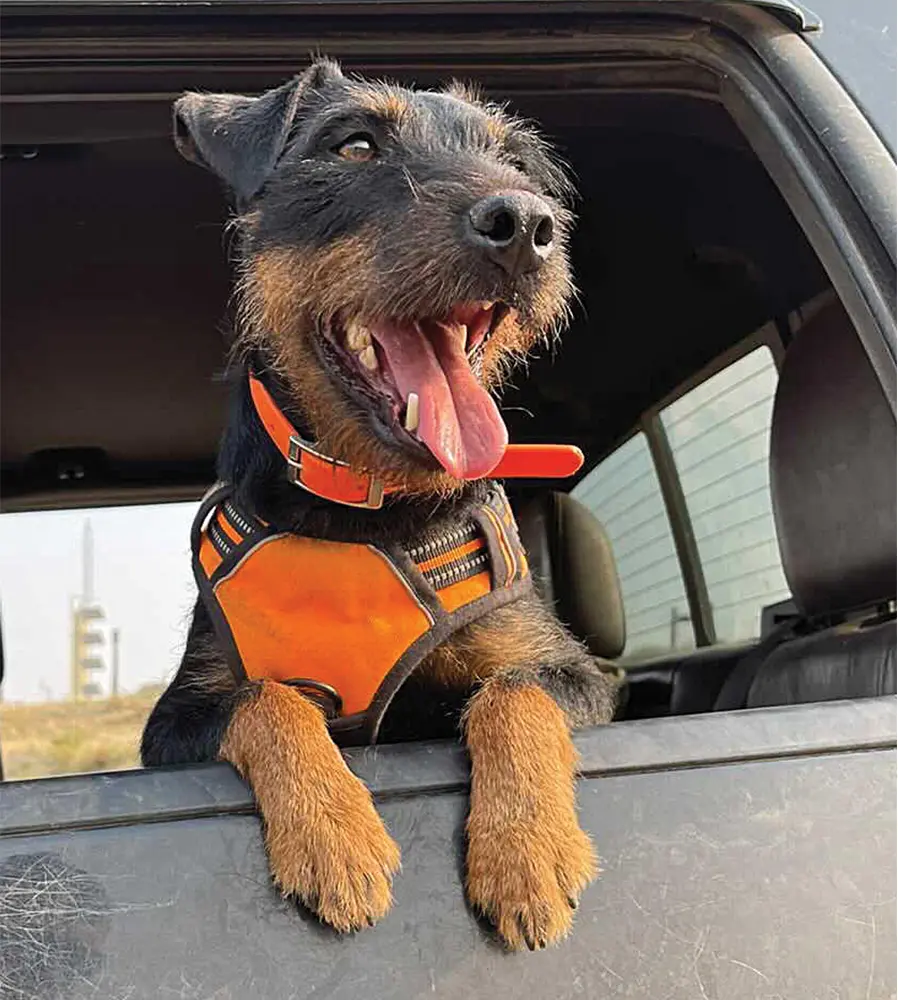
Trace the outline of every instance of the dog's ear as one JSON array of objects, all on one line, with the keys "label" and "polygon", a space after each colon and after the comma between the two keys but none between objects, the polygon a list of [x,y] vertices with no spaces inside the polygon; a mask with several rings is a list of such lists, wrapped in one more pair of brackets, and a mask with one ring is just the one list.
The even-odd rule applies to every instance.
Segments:
[{"label": "dog's ear", "polygon": [[187,93],[174,103],[174,139],[179,152],[188,160],[210,169],[224,181],[241,202],[246,202],[259,192],[283,152],[303,99],[331,82],[343,79],[339,66],[330,60],[317,60],[306,72],[284,85],[257,97],[228,94]]}]

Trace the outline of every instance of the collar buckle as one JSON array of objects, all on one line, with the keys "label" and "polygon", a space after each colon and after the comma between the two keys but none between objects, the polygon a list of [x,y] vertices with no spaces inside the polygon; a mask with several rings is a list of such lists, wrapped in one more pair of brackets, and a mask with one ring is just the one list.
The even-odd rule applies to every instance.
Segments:
[{"label": "collar buckle", "polygon": [[[290,482],[315,495],[335,500],[344,505],[362,509],[378,510],[382,507],[385,491],[384,480],[373,476],[354,473],[348,463],[323,454],[294,434],[289,437],[287,460],[287,477]],[[329,474],[335,481],[334,486],[346,488],[356,495],[367,486],[367,495],[360,500],[349,499],[346,495],[332,496],[306,481],[314,466],[318,479]]]}]

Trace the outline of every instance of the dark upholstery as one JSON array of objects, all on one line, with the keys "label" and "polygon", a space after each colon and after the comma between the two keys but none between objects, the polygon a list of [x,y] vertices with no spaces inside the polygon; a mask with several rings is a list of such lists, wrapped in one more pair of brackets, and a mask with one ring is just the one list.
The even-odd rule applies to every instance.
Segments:
[{"label": "dark upholstery", "polygon": [[896,626],[894,620],[865,626],[842,626],[794,639],[774,650],[765,661],[754,680],[748,698],[749,707],[804,703],[894,694],[896,690]]},{"label": "dark upholstery", "polygon": [[550,491],[529,504],[518,513],[518,526],[537,588],[543,598],[577,637],[584,641],[595,656],[613,660],[623,652],[626,637],[624,610],[615,562],[610,543],[602,526],[590,510],[569,495]]},{"label": "dark upholstery", "polygon": [[896,625],[883,610],[896,595],[896,420],[848,317],[839,303],[826,307],[803,328],[787,351],[776,395],[771,436],[771,485],[782,562],[805,633],[774,647],[759,664],[748,690],[746,706],[753,707],[894,694],[896,689]]},{"label": "dark upholstery", "polygon": [[729,673],[754,647],[756,643],[742,643],[731,645],[716,645],[696,649],[688,653],[680,652],[654,659],[648,663],[629,667],[626,672],[629,689],[628,718],[656,717],[660,715],[678,715],[699,714],[711,711]]},{"label": "dark upholstery", "polygon": [[823,309],[798,334],[788,350],[780,376],[773,413],[770,467],[772,498],[784,571],[799,611],[809,616],[868,606],[896,596],[896,419],[841,303]]}]

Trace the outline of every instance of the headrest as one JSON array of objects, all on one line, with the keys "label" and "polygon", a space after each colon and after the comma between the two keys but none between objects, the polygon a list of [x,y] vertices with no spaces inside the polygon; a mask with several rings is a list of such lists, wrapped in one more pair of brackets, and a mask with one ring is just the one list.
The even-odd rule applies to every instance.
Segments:
[{"label": "headrest", "polygon": [[566,494],[550,492],[527,505],[518,515],[518,526],[538,592],[546,603],[553,607],[558,616],[595,656],[610,659],[620,656],[624,649],[626,636],[624,610],[615,562],[610,543],[602,525],[587,507]]},{"label": "headrest", "polygon": [[896,597],[896,418],[845,310],[838,304],[827,305],[799,331],[786,353],[775,398],[772,422],[770,469],[773,506],[784,571],[798,609],[806,615],[818,615],[870,606]]}]

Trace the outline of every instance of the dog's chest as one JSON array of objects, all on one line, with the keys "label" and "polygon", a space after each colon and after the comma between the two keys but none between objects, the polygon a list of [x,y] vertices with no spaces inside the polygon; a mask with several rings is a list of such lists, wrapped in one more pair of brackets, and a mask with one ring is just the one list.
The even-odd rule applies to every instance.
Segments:
[{"label": "dog's chest", "polygon": [[500,607],[519,599],[530,587],[529,568],[506,497],[495,485],[482,503],[474,505],[467,520],[444,531],[432,531],[408,546],[339,542],[280,532],[237,506],[226,490],[210,496],[201,508],[194,531],[194,567],[199,589],[238,679],[273,680],[297,686],[324,707],[333,733],[373,740],[390,703],[407,680],[424,664],[429,681],[450,689],[462,686],[449,640],[462,629]]}]

